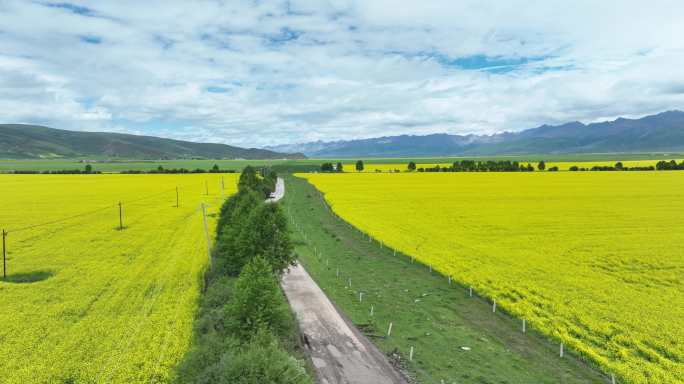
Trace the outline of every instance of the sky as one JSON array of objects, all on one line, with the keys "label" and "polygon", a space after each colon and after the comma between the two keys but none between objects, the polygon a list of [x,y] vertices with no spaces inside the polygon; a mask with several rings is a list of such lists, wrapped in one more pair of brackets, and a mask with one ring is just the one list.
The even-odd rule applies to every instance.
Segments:
[{"label": "sky", "polygon": [[620,117],[636,117],[684,107],[684,0],[563,0],[532,1],[512,0],[432,0],[410,1],[367,0],[139,1],[71,1],[67,2],[0,0],[0,123],[33,123],[70,130],[122,132],[253,147],[323,140],[353,139],[404,134],[492,134],[572,121],[593,122]]}]

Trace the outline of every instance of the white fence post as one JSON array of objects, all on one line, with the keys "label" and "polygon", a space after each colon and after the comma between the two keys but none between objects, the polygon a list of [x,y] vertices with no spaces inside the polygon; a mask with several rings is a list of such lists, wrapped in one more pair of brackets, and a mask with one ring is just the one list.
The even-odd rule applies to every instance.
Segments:
[{"label": "white fence post", "polygon": [[390,321],[387,333],[388,338],[391,334],[392,328],[393,323],[391,322]]}]

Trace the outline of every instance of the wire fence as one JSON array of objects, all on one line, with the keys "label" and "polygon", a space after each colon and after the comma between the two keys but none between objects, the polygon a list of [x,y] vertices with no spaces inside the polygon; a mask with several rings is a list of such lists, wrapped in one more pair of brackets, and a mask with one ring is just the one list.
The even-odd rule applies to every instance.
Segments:
[{"label": "wire fence", "polygon": [[[549,336],[535,331],[530,323],[524,318],[519,318],[497,306],[496,298],[491,298],[483,295],[479,295],[472,285],[460,283],[451,275],[443,276],[445,281],[448,285],[464,291],[467,296],[479,300],[484,305],[490,305],[492,315],[503,316],[508,320],[520,322],[520,333],[535,337],[540,342],[550,342]],[[371,243],[375,242],[379,248],[392,255],[403,257],[408,263],[422,265],[431,275],[434,271],[431,264],[417,261],[413,255],[406,254],[390,247],[381,240],[377,239],[357,228],[337,214],[325,198],[322,192],[315,190],[324,208],[337,223],[347,228],[360,237],[361,241]],[[330,258],[324,258],[319,248],[313,243],[302,225],[295,220],[295,216],[288,210],[289,221],[303,239],[305,245],[318,262],[325,263],[326,268],[336,275],[337,280],[347,288],[352,289],[352,276],[346,276],[344,271],[340,270],[339,266],[335,266],[333,260],[332,269]],[[613,384],[618,384],[618,378],[614,373],[605,371],[602,367],[587,359],[581,352],[572,350],[561,340],[555,340],[559,358],[565,358],[571,356],[589,365],[604,375],[606,382]],[[401,352],[410,363],[419,352],[411,345],[407,351]],[[443,384],[445,379],[437,380],[427,372],[414,365],[413,368],[420,370],[421,374],[429,378],[431,382]],[[367,299],[369,315],[377,317],[378,310],[383,311]],[[396,324],[390,321],[387,325],[385,337],[390,338],[394,328],[396,332]],[[358,303],[363,303],[363,290],[357,281],[356,290],[351,292],[359,292]]]}]

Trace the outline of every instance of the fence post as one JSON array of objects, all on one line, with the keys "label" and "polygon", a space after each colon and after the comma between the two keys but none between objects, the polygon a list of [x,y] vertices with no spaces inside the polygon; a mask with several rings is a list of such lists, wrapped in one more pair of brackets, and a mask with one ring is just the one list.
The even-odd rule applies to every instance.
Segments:
[{"label": "fence post", "polygon": [[412,345],[410,348],[409,359],[409,361],[412,361],[413,359],[414,348]]},{"label": "fence post", "polygon": [[176,187],[176,208],[179,208],[179,189],[180,188]]},{"label": "fence post", "polygon": [[210,239],[208,227],[206,213],[206,208],[205,203],[201,203],[201,207],[202,211],[204,228],[207,245],[208,260],[210,267],[212,263],[211,250],[211,239]]},{"label": "fence post", "polygon": [[560,346],[560,357],[563,358],[564,356],[564,345],[561,341]]},{"label": "fence post", "polygon": [[389,325],[387,333],[388,338],[391,334],[392,328],[393,323],[392,325],[392,322],[390,322]]},{"label": "fence post", "polygon": [[374,313],[374,307],[375,306],[371,305],[370,310],[370,316],[372,317]]},{"label": "fence post", "polygon": [[496,300],[493,300],[493,303],[492,310],[494,314],[496,311]]},{"label": "fence post", "polygon": [[524,319],[522,319],[522,333],[526,333],[526,320]]},{"label": "fence post", "polygon": [[208,189],[208,181],[205,180],[205,193],[208,197],[209,194]]},{"label": "fence post", "polygon": [[118,207],[119,205],[119,215],[120,221],[119,230],[123,230],[122,212],[122,204],[119,200]]},{"label": "fence post", "polygon": [[2,246],[3,266],[3,279],[6,279],[6,239],[8,232],[4,229],[2,229]]}]

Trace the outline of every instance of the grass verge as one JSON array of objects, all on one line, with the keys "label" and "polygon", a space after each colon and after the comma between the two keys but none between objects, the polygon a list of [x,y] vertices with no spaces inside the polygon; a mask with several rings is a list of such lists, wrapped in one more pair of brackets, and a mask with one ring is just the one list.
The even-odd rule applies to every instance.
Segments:
[{"label": "grass verge", "polygon": [[[410,259],[373,241],[329,212],[320,193],[305,180],[290,175],[286,179],[287,191],[284,201],[284,208],[290,218],[299,259],[312,277],[334,303],[382,350],[401,362],[417,381],[423,383],[609,383],[607,378],[578,359],[566,353],[564,358],[559,358],[559,345],[552,343],[531,329],[522,334],[521,322],[498,310],[493,312],[492,304],[476,296],[470,297],[468,288],[449,283],[447,278]],[[411,346],[414,351],[413,360],[409,361]],[[391,322],[392,328],[391,335],[386,336]]]}]

